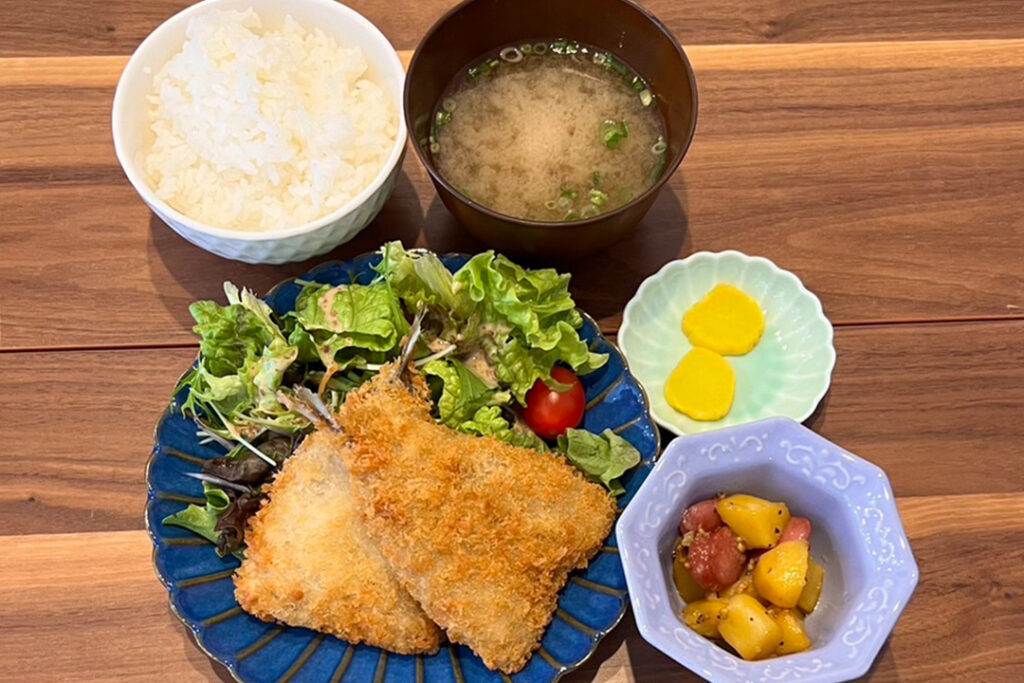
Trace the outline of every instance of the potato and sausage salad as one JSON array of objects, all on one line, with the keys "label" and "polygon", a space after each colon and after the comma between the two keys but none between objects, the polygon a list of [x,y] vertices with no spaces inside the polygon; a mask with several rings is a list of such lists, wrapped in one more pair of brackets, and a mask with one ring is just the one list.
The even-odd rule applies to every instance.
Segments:
[{"label": "potato and sausage salad", "polygon": [[825,570],[809,556],[811,525],[807,518],[793,517],[785,504],[743,494],[735,494],[701,501],[690,506],[685,512],[680,525],[681,538],[674,552],[673,563],[674,582],[681,597],[687,603],[682,617],[687,626],[702,636],[726,643],[747,661],[804,651],[812,646],[804,628],[804,617],[815,609],[821,593]]}]

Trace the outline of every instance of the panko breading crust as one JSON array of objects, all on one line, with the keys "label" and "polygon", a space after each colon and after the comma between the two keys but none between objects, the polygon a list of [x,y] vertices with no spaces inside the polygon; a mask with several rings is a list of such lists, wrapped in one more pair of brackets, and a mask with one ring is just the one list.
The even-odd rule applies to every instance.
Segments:
[{"label": "panko breading crust", "polygon": [[348,475],[340,456],[347,448],[344,437],[322,430],[309,435],[278,473],[269,492],[269,498],[249,523],[246,557],[235,576],[235,596],[243,609],[258,618],[332,633],[352,643],[363,642],[402,654],[433,652],[439,647],[441,632],[395,579],[365,529],[352,496]]},{"label": "panko breading crust", "polygon": [[534,651],[555,610],[558,593],[573,569],[585,567],[609,534],[617,512],[616,500],[559,457],[512,446],[491,437],[480,438],[459,433],[432,421],[424,380],[413,370],[412,391],[404,381],[393,381],[394,364],[348,397],[339,418],[354,447],[342,452],[369,531],[403,587],[417,600],[429,617],[446,630],[450,640],[471,646],[488,667],[510,673],[520,670]]}]

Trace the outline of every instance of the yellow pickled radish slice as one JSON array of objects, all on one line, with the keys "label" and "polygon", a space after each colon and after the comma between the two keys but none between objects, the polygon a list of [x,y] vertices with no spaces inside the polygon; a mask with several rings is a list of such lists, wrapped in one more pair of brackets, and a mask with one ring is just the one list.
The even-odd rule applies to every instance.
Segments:
[{"label": "yellow pickled radish slice", "polygon": [[705,348],[723,355],[742,355],[751,351],[757,344],[765,329],[765,317],[757,303],[743,292],[729,285],[718,285],[700,302],[689,310],[683,320],[683,331],[694,346]]},{"label": "yellow pickled radish slice", "polygon": [[695,420],[702,421],[712,421],[720,419],[728,413],[731,407],[735,390],[735,374],[728,362],[719,354],[703,348],[694,348],[682,360],[667,380],[664,391],[666,400],[672,408]]}]

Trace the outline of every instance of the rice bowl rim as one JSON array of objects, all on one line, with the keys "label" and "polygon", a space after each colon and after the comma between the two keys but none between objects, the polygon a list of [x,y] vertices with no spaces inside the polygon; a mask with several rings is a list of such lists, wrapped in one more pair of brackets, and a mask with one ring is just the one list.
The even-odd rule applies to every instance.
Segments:
[{"label": "rice bowl rim", "polygon": [[[291,0],[281,3],[283,10],[302,4],[323,6],[344,15],[355,26],[386,47],[387,56],[382,64],[367,57],[367,61],[387,75],[396,76],[395,92],[389,92],[398,122],[395,139],[388,157],[372,181],[344,205],[321,217],[294,227],[266,230],[246,231],[222,228],[203,223],[184,214],[156,195],[146,176],[132,161],[132,153],[122,135],[123,111],[133,104],[126,101],[123,85],[127,78],[133,77],[144,68],[141,55],[161,42],[165,33],[201,13],[212,11],[233,0],[203,0],[166,19],[141,42],[127,62],[118,81],[112,105],[112,133],[116,156],[126,176],[144,201],[160,213],[194,231],[217,237],[250,242],[269,241],[310,233],[333,223],[359,208],[371,198],[382,186],[402,157],[407,139],[407,130],[402,108],[405,77],[405,70],[394,47],[379,29],[364,16],[347,6],[332,0]],[[302,21],[303,29],[319,28],[334,41],[338,39],[322,27],[309,27]]]}]

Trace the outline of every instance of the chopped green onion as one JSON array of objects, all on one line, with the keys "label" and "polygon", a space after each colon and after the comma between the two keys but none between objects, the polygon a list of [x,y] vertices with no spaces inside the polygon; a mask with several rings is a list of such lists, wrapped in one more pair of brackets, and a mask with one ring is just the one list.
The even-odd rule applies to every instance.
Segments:
[{"label": "chopped green onion", "polygon": [[450,113],[455,111],[457,104],[455,100],[450,98],[446,98],[442,104],[442,109],[446,112]]},{"label": "chopped green onion", "polygon": [[561,197],[567,198],[571,200],[574,200],[578,198],[578,193],[576,190],[569,187],[563,184],[560,189],[561,193]]},{"label": "chopped green onion", "polygon": [[624,78],[630,74],[626,66],[620,62],[619,62],[610,56],[605,65],[608,69],[617,73]]},{"label": "chopped green onion", "polygon": [[642,79],[638,76],[634,76],[632,80],[631,84],[634,90],[639,93],[644,90],[646,86]]},{"label": "chopped green onion", "polygon": [[434,142],[433,142],[431,143],[430,144],[429,149],[432,154],[437,154],[439,153],[440,147],[438,143]]},{"label": "chopped green onion", "polygon": [[522,54],[527,55],[531,54],[533,50],[532,45],[527,43],[519,46],[519,49]]},{"label": "chopped green onion", "polygon": [[522,60],[523,56],[522,52],[516,47],[506,47],[500,51],[499,56],[504,60],[511,63],[516,63]]},{"label": "chopped green onion", "polygon": [[607,203],[609,197],[607,194],[597,189],[590,189],[590,201],[594,206],[600,207]]},{"label": "chopped green onion", "polygon": [[448,123],[452,120],[452,113],[449,111],[442,111],[436,113],[435,124],[438,128],[442,127]]},{"label": "chopped green onion", "polygon": [[552,43],[551,48],[552,52],[564,55],[572,55],[578,53],[580,50],[580,45],[575,41],[569,41],[565,39],[558,39]]},{"label": "chopped green onion", "polygon": [[595,216],[600,212],[596,205],[591,204],[583,207],[580,211],[580,218],[587,218]]},{"label": "chopped green onion", "polygon": [[533,45],[533,50],[532,50],[535,55],[544,55],[548,50],[548,46],[544,43],[537,43]]},{"label": "chopped green onion", "polygon": [[639,97],[642,104],[644,107],[650,106],[653,101],[653,94],[646,88],[639,93]]},{"label": "chopped green onion", "polygon": [[592,175],[592,186],[596,188],[599,187],[602,179],[602,174],[598,171],[594,171]]},{"label": "chopped green onion", "polygon": [[479,65],[469,68],[468,72],[468,76],[470,79],[474,79],[491,72],[500,64],[500,60],[495,58],[491,58]]},{"label": "chopped green onion", "polygon": [[558,203],[554,200],[549,200],[544,203],[545,208],[549,210],[554,210],[558,207]]},{"label": "chopped green onion", "polygon": [[648,186],[652,186],[661,177],[666,165],[666,156],[662,154],[657,156],[657,162],[648,174],[647,181]]},{"label": "chopped green onion", "polygon": [[652,145],[651,149],[652,153],[657,154],[662,154],[667,150],[667,145],[665,141],[661,137]]},{"label": "chopped green onion", "polygon": [[557,202],[557,206],[563,209],[569,209],[572,205],[572,201],[567,197],[563,195],[558,198]]},{"label": "chopped green onion", "polygon": [[598,52],[593,55],[593,63],[600,66],[605,64],[609,56],[605,53]]},{"label": "chopped green onion", "polygon": [[564,214],[563,220],[569,221],[571,220],[575,220],[577,216],[576,212],[572,209],[570,209]]},{"label": "chopped green onion", "polygon": [[605,120],[601,125],[599,130],[601,141],[608,149],[616,149],[622,140],[628,138],[628,128],[625,121],[620,122],[616,122],[612,120]]}]

